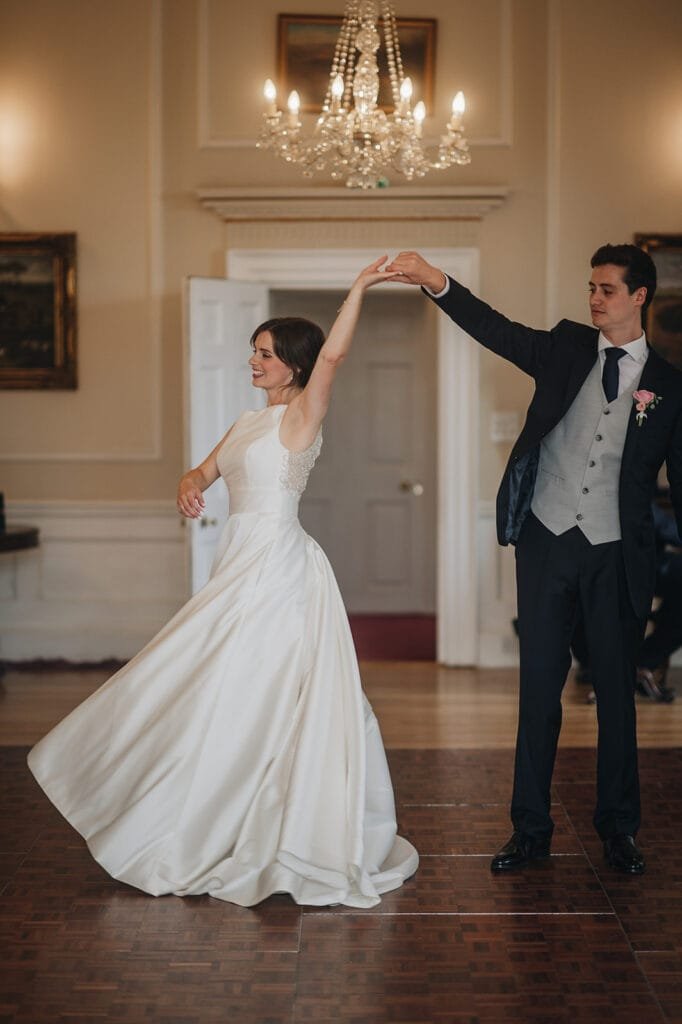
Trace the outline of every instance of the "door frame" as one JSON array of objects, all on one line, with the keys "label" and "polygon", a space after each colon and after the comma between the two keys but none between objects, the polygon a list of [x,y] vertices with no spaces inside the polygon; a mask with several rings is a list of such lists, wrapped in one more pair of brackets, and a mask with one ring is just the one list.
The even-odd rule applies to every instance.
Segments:
[{"label": "door frame", "polygon": [[[479,353],[477,344],[446,316],[437,317],[437,432],[437,643],[437,661],[447,665],[476,665],[478,661],[478,553]],[[279,290],[346,290],[361,267],[376,259],[376,248],[298,249],[229,249],[226,254],[226,274],[229,279],[262,283]],[[475,248],[438,248],[419,249],[425,258],[476,292],[479,284],[479,250]],[[397,287],[389,283],[376,287],[383,290]],[[408,241],[400,250],[415,249]]]},{"label": "door frame", "polygon": [[[244,359],[244,336],[249,337],[253,329],[267,318],[271,290],[264,284],[193,275],[185,278],[182,295],[183,305],[183,400],[185,465],[196,466],[205,458],[206,454],[243,411],[254,408],[265,396],[254,391],[249,368]],[[208,581],[220,534],[229,514],[229,496],[226,487],[212,487],[206,493],[204,515],[198,520],[182,520],[187,538],[186,571],[190,594],[196,594]],[[214,311],[217,306],[222,314],[206,334],[202,329],[204,312],[207,305]],[[217,387],[217,391],[208,402],[202,390],[209,381]],[[229,366],[220,365],[227,356]]]}]

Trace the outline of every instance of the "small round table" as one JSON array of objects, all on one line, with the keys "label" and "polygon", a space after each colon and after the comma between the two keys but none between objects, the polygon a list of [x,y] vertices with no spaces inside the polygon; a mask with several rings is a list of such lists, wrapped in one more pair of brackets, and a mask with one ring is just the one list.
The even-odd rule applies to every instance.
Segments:
[{"label": "small round table", "polygon": [[38,547],[39,545],[39,528],[19,524],[6,526],[5,530],[0,532],[0,553],[10,552]]}]

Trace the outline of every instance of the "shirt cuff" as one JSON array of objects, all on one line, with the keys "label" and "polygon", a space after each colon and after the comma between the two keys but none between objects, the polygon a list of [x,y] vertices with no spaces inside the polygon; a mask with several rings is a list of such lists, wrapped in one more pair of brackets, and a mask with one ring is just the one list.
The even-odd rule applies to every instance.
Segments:
[{"label": "shirt cuff", "polygon": [[424,290],[431,296],[434,298],[439,298],[445,295],[449,291],[450,285],[450,280],[446,274],[445,276],[446,280],[446,284],[442,290],[438,292],[434,292],[430,289],[424,285]]}]

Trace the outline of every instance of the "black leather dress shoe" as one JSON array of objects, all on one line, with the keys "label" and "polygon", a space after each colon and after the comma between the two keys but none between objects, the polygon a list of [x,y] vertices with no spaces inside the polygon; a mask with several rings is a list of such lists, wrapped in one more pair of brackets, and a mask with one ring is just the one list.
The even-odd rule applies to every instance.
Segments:
[{"label": "black leather dress shoe", "polygon": [[500,850],[491,861],[491,871],[498,872],[520,868],[535,860],[545,859],[550,856],[550,840],[540,840],[515,831],[509,840]]},{"label": "black leather dress shoe", "polygon": [[620,834],[609,838],[604,841],[604,854],[611,867],[621,872],[632,874],[642,874],[645,869],[644,857],[637,847],[633,836],[626,834]]}]

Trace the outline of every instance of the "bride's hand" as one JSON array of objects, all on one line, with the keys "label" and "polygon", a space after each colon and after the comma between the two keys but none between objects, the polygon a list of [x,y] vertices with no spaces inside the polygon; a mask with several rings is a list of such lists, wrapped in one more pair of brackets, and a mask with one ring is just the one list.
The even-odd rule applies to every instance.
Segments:
[{"label": "bride's hand", "polygon": [[205,501],[201,491],[192,479],[185,475],[181,480],[178,488],[177,501],[177,509],[184,517],[193,519],[200,518],[205,509]]},{"label": "bride's hand", "polygon": [[361,293],[373,285],[383,281],[390,281],[399,279],[399,274],[395,273],[388,273],[386,269],[382,269],[388,258],[386,253],[368,266],[361,270],[351,287],[349,294],[356,293]]}]

